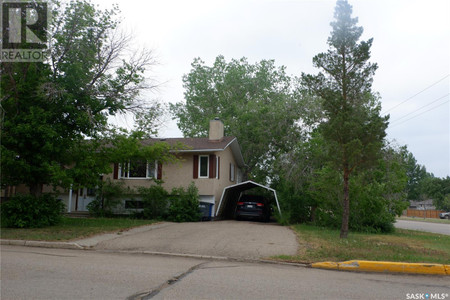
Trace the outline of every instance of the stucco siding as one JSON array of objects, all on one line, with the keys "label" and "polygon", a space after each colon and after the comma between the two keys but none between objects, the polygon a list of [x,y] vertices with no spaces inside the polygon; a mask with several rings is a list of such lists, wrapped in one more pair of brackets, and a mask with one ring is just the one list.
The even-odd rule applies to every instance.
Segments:
[{"label": "stucco siding", "polygon": [[[230,185],[237,183],[238,176],[235,176],[235,181],[230,181],[230,164],[236,165],[236,175],[238,171],[237,165],[230,148],[224,149],[226,150],[206,153],[183,153],[179,155],[179,161],[172,163],[162,163],[162,185],[169,193],[173,188],[182,187],[188,187],[192,181],[198,189],[199,195],[210,196],[214,196],[215,204],[218,205],[224,188]],[[209,155],[214,154],[220,161],[219,166],[216,171],[217,173],[215,178],[194,178],[193,174],[194,168],[194,155]],[[109,178],[110,180],[117,181],[122,181],[131,189],[135,189],[139,187],[149,187],[156,184],[153,179],[126,179],[122,178],[118,179],[113,179],[113,173],[104,176],[105,179]],[[217,162],[209,162],[213,163]]]}]

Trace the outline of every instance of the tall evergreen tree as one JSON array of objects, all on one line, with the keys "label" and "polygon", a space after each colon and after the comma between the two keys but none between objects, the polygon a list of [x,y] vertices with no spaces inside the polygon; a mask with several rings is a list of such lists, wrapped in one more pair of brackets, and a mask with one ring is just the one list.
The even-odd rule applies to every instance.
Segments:
[{"label": "tall evergreen tree", "polygon": [[313,65],[322,71],[316,75],[302,74],[302,82],[307,92],[314,96],[321,98],[323,117],[318,127],[324,139],[328,160],[331,166],[341,174],[343,183],[341,238],[346,238],[348,234],[350,206],[349,187],[350,177],[355,171],[374,164],[380,157],[389,117],[380,115],[381,106],[377,96],[371,90],[374,72],[377,68],[376,64],[369,62],[372,39],[358,42],[364,29],[356,25],[359,19],[351,17],[352,8],[346,0],[338,0],[335,8],[334,21],[330,23],[333,29],[328,40],[329,50],[325,53],[320,53],[313,58]]}]

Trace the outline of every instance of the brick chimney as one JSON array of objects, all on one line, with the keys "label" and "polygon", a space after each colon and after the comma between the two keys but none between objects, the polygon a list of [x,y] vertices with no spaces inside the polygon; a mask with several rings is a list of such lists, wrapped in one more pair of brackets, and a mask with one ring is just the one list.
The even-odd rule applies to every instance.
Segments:
[{"label": "brick chimney", "polygon": [[224,136],[224,125],[222,121],[218,118],[213,119],[215,120],[210,120],[209,127],[209,141],[218,141],[216,142],[222,141],[222,140]]}]

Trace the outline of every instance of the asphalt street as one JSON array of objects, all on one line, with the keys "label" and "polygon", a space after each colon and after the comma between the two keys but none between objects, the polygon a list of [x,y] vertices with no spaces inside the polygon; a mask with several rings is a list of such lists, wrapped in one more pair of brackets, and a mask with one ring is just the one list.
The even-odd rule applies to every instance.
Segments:
[{"label": "asphalt street", "polygon": [[429,232],[447,235],[450,235],[450,220],[448,224],[438,223],[432,223],[417,221],[401,220],[397,220],[395,224],[394,223],[395,227],[405,229],[421,231]]},{"label": "asphalt street", "polygon": [[377,274],[344,272],[312,269],[298,266],[242,262],[230,260],[223,261],[164,256],[105,252],[82,250],[71,250],[8,246],[1,246],[1,299],[247,299],[417,299],[410,296],[431,295],[436,299],[449,299],[450,290],[448,277],[436,276]]}]

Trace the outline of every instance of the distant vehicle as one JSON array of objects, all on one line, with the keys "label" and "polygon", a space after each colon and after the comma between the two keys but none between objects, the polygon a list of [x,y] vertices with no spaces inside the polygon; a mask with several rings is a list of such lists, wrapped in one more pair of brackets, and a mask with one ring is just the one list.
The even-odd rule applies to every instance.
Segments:
[{"label": "distant vehicle", "polygon": [[255,195],[241,195],[241,196],[237,203],[235,215],[236,219],[239,220],[244,218],[247,219],[256,219],[262,221],[268,222],[270,219],[270,212],[271,208],[268,202],[264,197]]},{"label": "distant vehicle", "polygon": [[445,213],[440,213],[439,215],[440,219],[450,219],[450,212],[443,212]]}]

